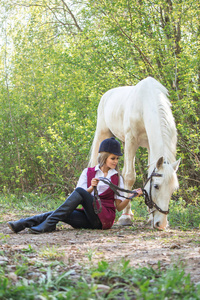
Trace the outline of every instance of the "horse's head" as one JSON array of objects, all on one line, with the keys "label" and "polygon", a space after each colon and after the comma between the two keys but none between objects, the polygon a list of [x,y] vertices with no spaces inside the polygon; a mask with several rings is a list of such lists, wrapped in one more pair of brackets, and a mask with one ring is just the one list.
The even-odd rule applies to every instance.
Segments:
[{"label": "horse's head", "polygon": [[169,202],[172,194],[178,187],[178,182],[176,173],[179,167],[180,159],[171,164],[165,162],[162,156],[157,162],[155,170],[149,172],[149,179],[147,183],[145,188],[148,194],[149,198],[150,206],[154,207],[150,209],[151,215],[150,213],[150,218],[153,227],[160,230],[164,230],[167,225],[167,215],[169,208]]}]

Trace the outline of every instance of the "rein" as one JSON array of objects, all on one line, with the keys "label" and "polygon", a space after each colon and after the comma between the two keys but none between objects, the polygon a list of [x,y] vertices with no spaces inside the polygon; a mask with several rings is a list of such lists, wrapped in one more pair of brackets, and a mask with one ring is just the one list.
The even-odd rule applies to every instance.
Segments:
[{"label": "rein", "polygon": [[[130,190],[123,189],[119,187],[118,186],[113,184],[109,179],[103,177],[99,177],[99,181],[101,181],[108,185],[113,191],[115,194],[126,199],[131,199],[137,196],[137,192]],[[100,198],[97,191],[97,187],[94,187],[94,210],[96,214],[98,214],[102,211],[102,207]],[[128,197],[130,198],[120,195],[121,194],[117,191],[120,191],[135,194],[131,197]],[[95,202],[98,202],[99,206],[99,208],[97,208],[97,203]]]},{"label": "rein", "polygon": [[[93,200],[94,206],[94,210],[96,214],[99,214],[102,210],[102,206],[100,198],[98,194],[97,188],[95,185],[94,190],[94,202]],[[99,208],[97,208],[97,201],[99,205]]]},{"label": "rein", "polygon": [[[155,172],[155,167],[153,171],[151,174],[147,179],[142,189],[145,200],[145,204],[150,208],[148,209],[152,209],[153,207],[161,213],[166,214],[168,214],[170,210],[164,211],[152,200],[151,192],[152,190],[152,178],[155,177],[161,177],[164,175]],[[123,189],[112,183],[109,179],[102,177],[100,177],[99,180],[103,182],[109,186],[113,191],[115,194],[126,199],[132,199],[137,196],[137,192],[136,192],[132,190]],[[97,191],[97,187],[95,187],[94,190],[94,210],[96,214],[98,214],[102,211],[102,207],[100,198]],[[122,196],[118,191],[120,191],[133,194],[133,196],[129,197]],[[144,188],[149,181],[150,181],[150,191],[148,195],[148,192]],[[99,206],[99,208],[97,208],[97,204],[96,201],[98,202]]]}]

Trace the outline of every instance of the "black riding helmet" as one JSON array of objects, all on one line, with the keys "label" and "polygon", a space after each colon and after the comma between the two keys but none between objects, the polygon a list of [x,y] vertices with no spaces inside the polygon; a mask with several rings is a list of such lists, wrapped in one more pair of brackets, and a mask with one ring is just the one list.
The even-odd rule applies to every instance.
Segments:
[{"label": "black riding helmet", "polygon": [[102,141],[99,148],[99,153],[102,152],[108,152],[118,156],[122,156],[120,143],[116,140],[115,139],[114,137],[110,138],[109,138]]}]

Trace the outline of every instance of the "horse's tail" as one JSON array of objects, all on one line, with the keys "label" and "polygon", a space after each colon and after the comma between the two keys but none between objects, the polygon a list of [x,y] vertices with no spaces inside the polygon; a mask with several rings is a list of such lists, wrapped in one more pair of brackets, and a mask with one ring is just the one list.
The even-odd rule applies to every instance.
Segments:
[{"label": "horse's tail", "polygon": [[90,149],[89,156],[89,160],[88,167],[92,167],[96,165],[97,163],[97,159],[99,146],[100,144],[98,140],[97,130],[96,129],[94,136],[91,148]]}]

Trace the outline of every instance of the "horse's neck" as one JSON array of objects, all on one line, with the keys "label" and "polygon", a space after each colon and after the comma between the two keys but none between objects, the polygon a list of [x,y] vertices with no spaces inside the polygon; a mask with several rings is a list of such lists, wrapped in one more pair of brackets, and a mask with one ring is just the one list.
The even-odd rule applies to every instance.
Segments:
[{"label": "horse's neck", "polygon": [[[176,146],[176,131],[174,123],[172,119],[168,126],[165,124],[165,120],[161,120],[163,119],[157,114],[154,114],[150,119],[149,116],[145,119],[145,126],[147,134],[149,147],[149,156],[148,161],[149,165],[155,164],[159,158],[163,156],[166,161],[170,163],[174,162],[175,160]],[[164,122],[164,124],[161,123]]]},{"label": "horse's neck", "polygon": [[175,161],[176,143],[176,129],[174,119],[171,111],[169,99],[167,97],[167,90],[158,82],[154,78],[148,77],[140,82],[136,87],[135,92],[136,97],[139,104],[140,109],[140,113],[143,117],[144,126],[147,135],[149,150],[149,164],[163,156],[170,162]]},{"label": "horse's neck", "polygon": [[[171,163],[175,161],[175,151],[172,151],[169,146],[171,145],[166,144],[165,141],[162,136],[159,135],[161,134],[156,133],[156,137],[152,138],[154,139],[149,140],[149,154],[148,161],[149,165],[155,165],[158,160],[160,157],[164,157],[164,160],[169,163]],[[172,145],[172,149],[174,146],[175,145]]]}]

